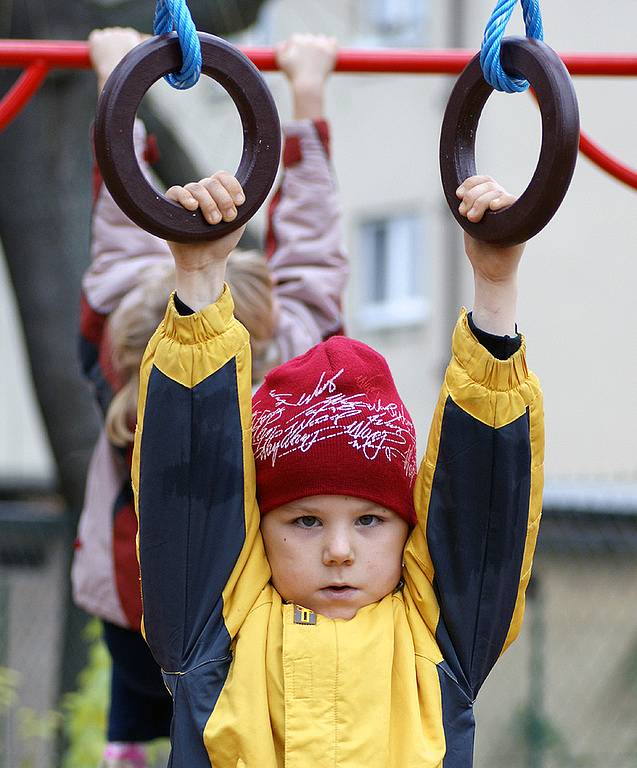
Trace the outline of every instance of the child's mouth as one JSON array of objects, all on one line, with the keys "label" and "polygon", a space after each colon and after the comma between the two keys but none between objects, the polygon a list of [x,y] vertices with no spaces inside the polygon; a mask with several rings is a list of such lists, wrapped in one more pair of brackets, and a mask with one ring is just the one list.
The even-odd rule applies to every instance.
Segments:
[{"label": "child's mouth", "polygon": [[344,598],[353,596],[357,589],[349,585],[343,585],[340,584],[336,585],[330,585],[320,590],[332,598]]}]

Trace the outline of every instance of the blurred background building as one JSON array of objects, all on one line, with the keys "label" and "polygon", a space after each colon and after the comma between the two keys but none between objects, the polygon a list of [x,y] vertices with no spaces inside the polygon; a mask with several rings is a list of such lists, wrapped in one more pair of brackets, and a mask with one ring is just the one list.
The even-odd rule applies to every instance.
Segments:
[{"label": "blurred background building", "polygon": [[[477,706],[476,768],[564,768],[568,766],[636,768],[637,756],[637,349],[632,337],[637,227],[634,191],[613,180],[580,156],[572,187],[556,218],[528,247],[521,274],[519,327],[528,337],[530,365],[542,381],[545,394],[547,440],[545,514],[522,637],[488,679]],[[329,86],[328,114],[332,125],[333,155],[345,211],[344,226],[353,268],[346,303],[348,332],[376,347],[387,357],[402,394],[418,426],[422,451],[441,376],[448,358],[450,333],[461,305],[471,305],[471,274],[463,254],[461,233],[448,211],[441,192],[437,160],[439,127],[453,78],[427,75],[336,75]],[[336,35],[344,47],[478,48],[494,0],[271,0],[263,5],[258,22],[234,39],[239,44],[271,45],[300,30]],[[36,516],[49,531],[35,550],[25,530],[25,507],[6,505],[0,534],[0,665],[23,669],[32,707],[54,706],[61,637],[63,556],[56,534],[56,505],[40,508]],[[0,359],[4,360],[0,389],[0,484],[8,488],[55,486],[55,470],[31,388],[8,278],[0,271]],[[178,93],[159,85],[149,97],[164,120],[183,136],[202,174],[220,167],[236,168],[240,154],[239,120],[229,99],[221,90],[203,81],[192,92]],[[534,170],[541,140],[539,115],[531,97],[495,94],[486,107],[478,139],[478,169],[500,179],[512,192],[521,193]],[[635,0],[615,0],[611,8],[589,0],[574,4],[545,0],[542,5],[547,42],[559,51],[634,51]],[[576,78],[583,128],[618,156],[637,166],[632,127],[637,119],[634,80]],[[284,120],[290,111],[288,92],[280,74],[266,75]],[[15,553],[31,546],[34,567]],[[523,33],[518,12],[508,32]],[[45,655],[51,663],[35,666],[30,662]]]}]

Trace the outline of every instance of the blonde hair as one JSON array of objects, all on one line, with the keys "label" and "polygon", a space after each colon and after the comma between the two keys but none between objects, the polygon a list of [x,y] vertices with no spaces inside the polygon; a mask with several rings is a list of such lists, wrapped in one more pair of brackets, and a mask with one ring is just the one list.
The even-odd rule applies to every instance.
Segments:
[{"label": "blonde hair", "polygon": [[[123,383],[111,401],[106,414],[105,425],[108,438],[115,446],[124,447],[133,442],[139,384],[139,366],[148,341],[163,318],[168,297],[174,288],[175,276],[172,261],[166,261],[150,269],[140,283],[125,296],[109,318],[107,329],[110,336],[113,363]],[[264,256],[256,250],[234,250],[228,262],[226,276],[235,304],[235,316],[249,330],[253,357],[253,382],[260,380],[274,363],[268,356],[274,332],[272,281]]]}]

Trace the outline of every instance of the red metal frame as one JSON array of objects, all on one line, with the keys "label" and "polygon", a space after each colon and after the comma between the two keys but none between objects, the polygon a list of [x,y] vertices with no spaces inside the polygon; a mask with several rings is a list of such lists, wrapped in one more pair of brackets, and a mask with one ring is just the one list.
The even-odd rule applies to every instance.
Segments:
[{"label": "red metal frame", "polygon": [[[67,68],[91,68],[87,43],[82,41],[0,40],[0,66],[27,68],[0,101],[0,132],[15,118],[41,85],[50,69]],[[469,50],[345,50],[339,52],[335,71],[355,73],[420,74],[459,74],[476,52]],[[571,75],[626,77],[637,76],[637,54],[623,53],[572,53],[560,55]],[[582,132],[580,143],[580,151],[602,169],[630,187],[637,189],[637,172],[608,153]],[[264,71],[277,70],[274,50],[270,48],[241,48],[258,68]]]}]

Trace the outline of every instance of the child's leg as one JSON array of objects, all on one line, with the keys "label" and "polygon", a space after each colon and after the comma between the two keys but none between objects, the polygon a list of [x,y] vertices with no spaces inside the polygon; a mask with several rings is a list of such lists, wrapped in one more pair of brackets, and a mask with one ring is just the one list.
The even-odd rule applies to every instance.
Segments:
[{"label": "child's leg", "polygon": [[104,767],[110,768],[142,768],[146,766],[144,743],[160,738],[169,738],[172,713],[172,701],[164,685],[161,673],[140,633],[122,628],[104,621],[104,637],[112,659],[111,697],[108,721],[108,742],[104,757]]}]

